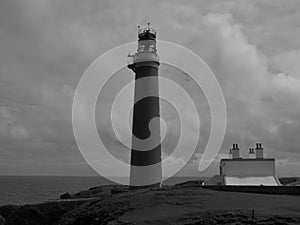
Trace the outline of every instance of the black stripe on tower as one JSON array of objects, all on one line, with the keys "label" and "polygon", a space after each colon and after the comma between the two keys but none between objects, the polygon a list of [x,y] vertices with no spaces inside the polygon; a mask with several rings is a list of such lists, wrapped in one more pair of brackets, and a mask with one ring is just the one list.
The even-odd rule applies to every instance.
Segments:
[{"label": "black stripe on tower", "polygon": [[[142,99],[134,104],[133,117],[133,135],[137,138],[142,140],[150,137],[151,133],[149,129],[149,124],[152,119],[160,116],[159,110],[158,83],[158,62],[142,62],[135,65],[136,80],[138,79],[152,76],[154,80],[157,79],[155,86],[150,87],[157,90],[157,96],[150,96]],[[161,146],[159,143],[154,149],[146,151],[141,151],[133,149],[131,151],[131,165],[136,166],[147,166],[155,164],[161,161]],[[153,132],[160,132],[160,128],[159,130]]]}]

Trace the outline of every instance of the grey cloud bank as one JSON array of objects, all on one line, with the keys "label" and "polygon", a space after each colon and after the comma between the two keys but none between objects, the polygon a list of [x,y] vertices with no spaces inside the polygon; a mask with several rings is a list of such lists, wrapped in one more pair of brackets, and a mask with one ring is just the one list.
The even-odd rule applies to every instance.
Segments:
[{"label": "grey cloud bank", "polygon": [[[299,2],[290,0],[284,4],[280,1],[192,1],[187,4],[179,1],[62,1],[31,0],[25,1],[6,1],[0,3],[0,174],[24,174],[89,175],[94,173],[85,163],[76,146],[72,131],[71,116],[71,107],[75,88],[81,76],[90,63],[101,54],[117,45],[136,40],[136,26],[149,21],[157,27],[159,39],[175,42],[189,48],[205,59],[208,64],[216,75],[225,95],[228,113],[228,126],[221,153],[225,153],[233,141],[238,142],[246,149],[257,140],[262,141],[268,155],[277,158],[279,175],[299,175],[300,119],[300,70],[298,61],[300,52]],[[197,174],[197,164],[193,160],[181,174],[193,175]],[[210,127],[202,126],[203,140],[208,135]],[[120,148],[113,138],[111,147]],[[201,124],[206,124],[209,118],[203,116]],[[217,167],[215,163],[204,175]],[[209,113],[206,106],[203,113]]]}]

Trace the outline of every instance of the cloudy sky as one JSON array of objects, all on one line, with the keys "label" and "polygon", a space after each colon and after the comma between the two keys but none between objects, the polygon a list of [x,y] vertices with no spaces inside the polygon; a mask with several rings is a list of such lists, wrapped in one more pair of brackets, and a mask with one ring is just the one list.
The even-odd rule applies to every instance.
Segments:
[{"label": "cloudy sky", "polygon": [[[277,171],[280,176],[300,175],[300,65],[298,61],[300,57],[300,2],[295,0],[283,2],[281,0],[233,1],[216,0],[210,1],[135,1],[57,0],[2,0],[0,4],[0,175],[96,175],[83,159],[76,145],[72,128],[72,114],[71,107],[75,89],[84,71],[96,58],[110,49],[119,45],[136,40],[136,27],[149,21],[156,27],[159,39],[174,42],[191,49],[205,60],[216,76],[223,90],[227,106],[228,118],[227,130],[220,154],[213,165],[201,175],[210,175],[217,172],[218,160],[227,152],[233,142],[238,142],[243,150],[242,155],[246,156],[248,147],[257,141],[262,141],[267,156],[277,158]],[[197,159],[201,153],[197,154],[182,174],[187,175],[197,175]],[[208,129],[203,127],[204,137]]]}]

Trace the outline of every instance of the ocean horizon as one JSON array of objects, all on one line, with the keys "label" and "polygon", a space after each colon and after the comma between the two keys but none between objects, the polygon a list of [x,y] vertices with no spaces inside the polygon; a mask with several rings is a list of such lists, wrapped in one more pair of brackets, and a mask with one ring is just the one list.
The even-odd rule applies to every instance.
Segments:
[{"label": "ocean horizon", "polygon": [[[98,176],[8,176],[0,175],[0,205],[14,204],[18,205],[38,203],[54,199],[58,199],[61,194],[68,192],[73,193],[88,189],[95,186],[115,184],[105,178]],[[189,180],[193,180],[206,179],[201,177],[171,177],[163,182],[163,184],[168,185],[172,185],[178,183],[184,182]]]}]

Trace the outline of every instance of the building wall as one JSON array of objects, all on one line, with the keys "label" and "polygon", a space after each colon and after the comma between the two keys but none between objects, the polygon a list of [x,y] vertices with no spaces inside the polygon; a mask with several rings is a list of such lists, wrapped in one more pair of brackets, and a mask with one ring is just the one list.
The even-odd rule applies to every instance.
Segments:
[{"label": "building wall", "polygon": [[273,159],[246,159],[230,160],[226,160],[222,159],[220,163],[220,169],[221,175],[230,176],[251,176],[249,177],[256,176],[275,176],[275,160]]},{"label": "building wall", "polygon": [[256,176],[252,177],[248,176],[244,177],[234,177],[224,176],[224,181],[225,185],[246,186],[279,186],[280,184],[275,177],[276,176]]}]

